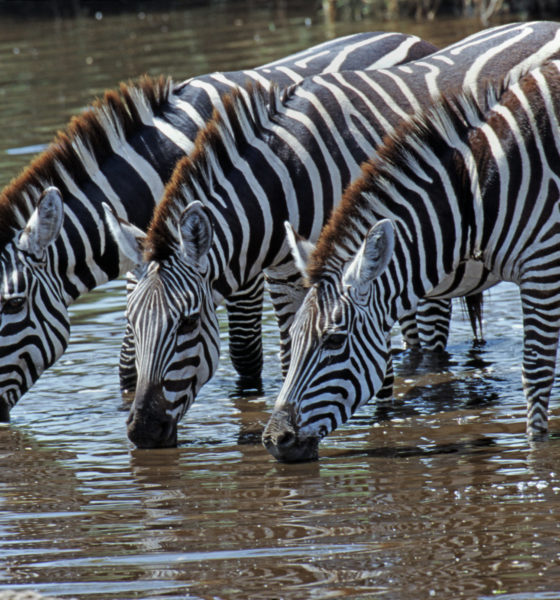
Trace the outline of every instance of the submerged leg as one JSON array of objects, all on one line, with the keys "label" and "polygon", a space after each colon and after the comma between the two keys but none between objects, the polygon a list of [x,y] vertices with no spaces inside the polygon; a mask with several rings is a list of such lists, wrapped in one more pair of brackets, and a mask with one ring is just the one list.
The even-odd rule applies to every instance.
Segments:
[{"label": "submerged leg", "polygon": [[557,350],[560,327],[560,295],[555,295],[539,290],[522,288],[521,295],[524,334],[522,374],[523,386],[527,404],[527,433],[530,438],[541,438],[548,433],[548,408],[550,392],[554,379]]},{"label": "submerged leg", "polygon": [[226,307],[228,315],[229,331],[229,350],[232,363],[242,380],[253,381],[260,380],[263,364],[262,341],[262,311],[264,287],[264,276],[260,273],[258,276],[226,300]]}]

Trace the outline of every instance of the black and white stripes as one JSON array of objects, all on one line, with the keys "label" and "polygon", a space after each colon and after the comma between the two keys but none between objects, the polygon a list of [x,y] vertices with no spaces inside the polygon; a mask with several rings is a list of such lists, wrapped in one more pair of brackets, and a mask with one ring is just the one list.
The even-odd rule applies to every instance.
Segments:
[{"label": "black and white stripes", "polygon": [[294,349],[293,363],[264,436],[264,444],[281,460],[304,460],[316,457],[319,440],[350,417],[356,408],[370,399],[382,383],[387,354],[386,336],[394,321],[423,297],[456,296],[486,288],[498,281],[513,281],[520,286],[524,330],[522,376],[527,405],[527,433],[534,438],[547,433],[548,399],[554,377],[560,321],[560,87],[560,62],[554,60],[526,73],[513,71],[502,86],[488,86],[484,103],[467,95],[445,100],[417,118],[386,143],[376,158],[364,166],[363,175],[351,186],[320,239],[306,269],[312,288],[292,328]]},{"label": "black and white stripes", "polygon": [[[162,283],[171,273],[170,262],[179,260],[183,241],[179,224],[187,206],[194,201],[202,202],[211,216],[213,242],[208,255],[208,276],[216,303],[252,282],[264,270],[274,286],[273,295],[285,316],[284,333],[303,297],[303,290],[285,240],[284,220],[290,220],[299,236],[313,240],[317,238],[325,221],[346,187],[359,172],[361,162],[373,154],[382,138],[419,107],[428,105],[433,94],[442,89],[449,93],[471,90],[484,101],[484,79],[499,80],[511,69],[527,64],[538,65],[551,56],[560,56],[560,29],[555,23],[511,24],[478,34],[422,59],[397,67],[375,71],[342,71],[313,76],[283,93],[272,93],[254,85],[223,99],[224,109],[201,133],[191,154],[180,162],[153,219],[147,238],[146,273],[157,263]],[[143,431],[142,409],[134,405],[129,435],[134,439],[148,439],[151,446],[159,443],[156,432]],[[182,287],[184,296],[199,294],[199,281],[185,278]],[[179,335],[174,343],[182,348],[171,361],[183,360],[191,351]],[[158,397],[157,406],[170,417],[177,414],[173,400],[166,405]],[[166,365],[162,365],[157,381],[148,383],[165,389]],[[135,306],[132,296],[129,305],[130,314],[141,315],[142,306]],[[190,375],[185,375],[184,388],[196,392]],[[146,284],[144,297],[137,296],[136,300],[148,305],[149,288]],[[148,335],[145,329],[131,322],[136,335]],[[152,352],[159,352],[155,335]]]},{"label": "black and white stripes", "polygon": [[[76,117],[43,154],[39,155],[0,195],[0,419],[8,420],[10,410],[31,384],[63,353],[68,341],[68,306],[83,293],[102,283],[125,273],[131,264],[119,251],[108,232],[101,203],[111,206],[116,214],[142,228],[146,227],[178,160],[191,149],[198,130],[220,105],[221,94],[249,80],[268,86],[272,80],[283,86],[293,84],[308,75],[342,65],[367,67],[387,54],[392,55],[389,65],[427,54],[433,47],[413,36],[385,33],[367,33],[335,40],[259,69],[201,76],[175,86],[168,80],[143,80],[137,85],[121,86],[119,91],[109,92],[88,110]],[[24,229],[36,232],[44,243],[40,260],[23,246],[21,236]],[[237,364],[253,373],[260,358],[260,345],[255,342],[250,356],[240,354]],[[52,237],[46,233],[47,214],[52,209],[63,226]],[[252,283],[253,294],[262,293],[262,276],[259,284]],[[42,200],[40,195],[48,186],[56,186]]]}]

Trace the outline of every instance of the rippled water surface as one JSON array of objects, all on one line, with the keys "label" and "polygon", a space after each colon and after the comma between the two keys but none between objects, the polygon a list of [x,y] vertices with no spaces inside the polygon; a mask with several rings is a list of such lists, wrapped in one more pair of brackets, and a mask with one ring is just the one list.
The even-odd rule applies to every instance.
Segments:
[{"label": "rippled water surface", "polygon": [[[179,428],[179,448],[144,452],[134,449],[125,437],[125,410],[119,395],[116,366],[124,320],[123,282],[118,281],[94,291],[73,307],[72,347],[17,405],[10,426],[0,426],[0,589],[31,589],[54,595],[81,598],[281,599],[382,598],[401,600],[428,598],[502,598],[514,600],[560,598],[560,409],[553,401],[550,442],[531,446],[524,436],[524,404],[519,373],[521,334],[517,293],[513,286],[500,285],[486,296],[486,345],[473,348],[460,304],[456,304],[449,353],[436,361],[407,353],[397,355],[397,400],[389,407],[369,406],[325,442],[319,463],[286,466],[275,462],[260,445],[259,436],[280,385],[277,359],[278,341],[271,313],[267,313],[264,397],[240,398],[227,356]],[[239,68],[265,62],[339,34],[379,28],[410,30],[440,45],[476,30],[478,23],[441,22],[431,27],[352,20],[330,22],[284,3],[282,9],[238,2],[233,11],[223,6],[170,12],[96,16],[82,19],[21,21],[2,18],[0,45],[0,179],[4,185],[65,122],[105,88],[144,72],[172,74],[176,80],[212,70]]]}]

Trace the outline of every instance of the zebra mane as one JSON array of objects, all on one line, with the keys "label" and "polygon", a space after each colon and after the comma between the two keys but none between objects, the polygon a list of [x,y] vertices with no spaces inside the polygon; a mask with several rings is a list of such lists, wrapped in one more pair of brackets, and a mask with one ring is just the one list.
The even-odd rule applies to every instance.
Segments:
[{"label": "zebra mane", "polygon": [[231,163],[236,155],[253,146],[253,141],[272,126],[274,117],[278,112],[280,106],[293,91],[292,86],[281,92],[275,85],[268,89],[260,84],[248,83],[222,96],[223,110],[214,109],[213,115],[204,128],[199,131],[195,140],[193,151],[178,162],[172,176],[165,189],[163,198],[156,209],[144,244],[146,261],[164,261],[175,251],[179,244],[178,224],[182,212],[191,201],[199,199],[206,204],[206,198],[211,197],[216,186],[220,185],[219,177],[223,177],[222,169]]},{"label": "zebra mane", "polygon": [[67,187],[64,174],[69,174],[77,184],[88,179],[88,171],[95,168],[114,152],[110,143],[122,142],[131,137],[156,115],[158,111],[168,100],[173,88],[172,79],[161,76],[156,80],[144,75],[137,84],[121,83],[118,89],[106,91],[101,99],[96,99],[89,108],[79,115],[73,117],[67,127],[56,134],[52,143],[0,192],[0,250],[12,240],[15,232],[25,226],[43,189],[50,185],[58,186],[64,198]]},{"label": "zebra mane", "polygon": [[[421,173],[418,158],[429,163],[428,153],[450,151],[454,153],[459,145],[476,145],[476,134],[482,125],[498,117],[493,111],[500,105],[515,99],[515,92],[510,89],[515,85],[526,87],[534,85],[530,72],[550,68],[560,69],[560,62],[551,61],[531,70],[507,74],[500,82],[485,82],[486,94],[478,101],[473,91],[466,91],[454,96],[440,95],[429,108],[418,112],[385,138],[374,157],[363,163],[361,175],[346,188],[341,202],[333,211],[318,240],[307,267],[307,277],[310,284],[318,283],[328,272],[339,272],[341,267],[357,252],[369,229],[377,220],[385,217],[392,218],[387,206],[395,191],[394,183],[404,171]],[[458,178],[459,186],[470,189],[470,178],[475,166],[454,160],[450,176]]]}]

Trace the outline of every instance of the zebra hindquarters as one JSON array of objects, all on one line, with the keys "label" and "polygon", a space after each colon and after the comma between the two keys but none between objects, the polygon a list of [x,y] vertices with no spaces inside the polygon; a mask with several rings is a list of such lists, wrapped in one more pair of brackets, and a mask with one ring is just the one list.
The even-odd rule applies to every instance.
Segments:
[{"label": "zebra hindquarters", "polygon": [[558,341],[560,330],[560,290],[553,294],[528,284],[521,285],[521,299],[524,337],[523,344],[522,379],[527,405],[527,434],[530,439],[536,440],[546,438],[548,431],[548,409],[550,393],[554,381]]},{"label": "zebra hindquarters", "polygon": [[263,363],[262,338],[262,313],[264,289],[264,277],[261,272],[256,278],[233,294],[228,297],[225,303],[228,315],[229,337],[229,352],[232,363],[240,378],[239,384],[241,388],[256,386],[260,388]]}]

